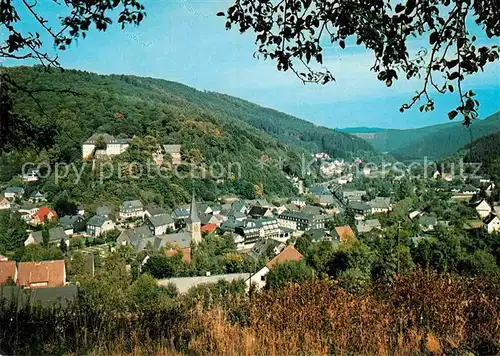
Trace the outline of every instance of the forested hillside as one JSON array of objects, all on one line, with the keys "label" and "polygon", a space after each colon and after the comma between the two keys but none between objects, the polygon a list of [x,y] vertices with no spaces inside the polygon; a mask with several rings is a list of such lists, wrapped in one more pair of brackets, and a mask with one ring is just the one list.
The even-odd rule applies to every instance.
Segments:
[{"label": "forested hillside", "polygon": [[403,158],[416,159],[420,159],[426,156],[433,159],[439,158],[453,153],[470,142],[495,132],[500,131],[500,111],[485,119],[476,121],[468,128],[459,123],[450,124],[439,127],[433,126],[429,129],[436,128],[436,131],[427,134],[391,152],[394,156]]},{"label": "forested hillside", "polygon": [[446,127],[454,124],[444,124],[440,125],[437,125],[414,129],[399,130],[397,129],[387,129],[380,131],[376,131],[366,130],[366,131],[351,133],[363,139],[370,143],[375,148],[383,152],[391,152],[409,143],[433,133],[437,132]]},{"label": "forested hillside", "polygon": [[472,140],[477,139],[500,130],[500,111],[483,120],[475,120],[469,129],[457,122],[430,126],[414,129],[398,130],[392,129],[384,130],[368,128],[355,130],[351,129],[345,129],[342,131],[350,133],[369,142],[374,148],[383,152],[388,152],[401,159],[419,159],[425,156],[433,159],[448,155],[453,153]]},{"label": "forested hillside", "polygon": [[486,136],[474,141],[471,143],[466,145],[463,150],[465,154],[464,159],[465,162],[481,162],[482,165],[480,171],[486,173],[500,179],[500,132],[496,132],[496,133]]},{"label": "forested hillside", "polygon": [[5,68],[17,84],[35,91],[34,97],[21,90],[13,91],[13,113],[31,129],[33,136],[20,129],[8,150],[0,158],[0,181],[5,183],[18,175],[24,162],[75,163],[81,162],[81,144],[96,131],[122,137],[135,138],[131,147],[126,153],[112,160],[118,164],[139,160],[145,166],[156,144],[182,144],[183,161],[197,165],[219,163],[225,168],[232,164],[240,164],[242,175],[240,180],[233,175],[226,176],[216,184],[215,179],[190,180],[168,177],[155,180],[118,180],[114,175],[105,183],[90,187],[92,175],[91,166],[84,170],[84,177],[77,187],[68,182],[56,184],[49,178],[43,185],[29,187],[46,191],[51,198],[66,192],[79,203],[86,204],[97,201],[108,202],[112,205],[123,199],[139,197],[146,202],[155,202],[169,207],[186,200],[193,187],[202,199],[213,200],[220,194],[233,193],[249,198],[259,195],[293,195],[294,189],[282,173],[300,175],[301,152],[324,151],[339,157],[374,154],[373,148],[363,140],[325,128],[317,127],[311,123],[222,94],[202,92],[180,84],[163,80],[123,75],[104,76],[82,71],[71,70],[46,72],[36,67]]},{"label": "forested hillside", "polygon": [[[334,157],[349,157],[374,153],[373,147],[363,140],[348,134],[328,128],[315,125],[307,121],[270,109],[261,107],[255,104],[237,98],[222,94],[210,92],[207,96],[202,98],[206,105],[218,112],[225,112],[230,116],[240,119],[247,122],[253,126],[268,133],[282,142],[286,143],[297,149],[304,149],[315,152],[325,152]],[[330,124],[335,126],[335,121]]]}]

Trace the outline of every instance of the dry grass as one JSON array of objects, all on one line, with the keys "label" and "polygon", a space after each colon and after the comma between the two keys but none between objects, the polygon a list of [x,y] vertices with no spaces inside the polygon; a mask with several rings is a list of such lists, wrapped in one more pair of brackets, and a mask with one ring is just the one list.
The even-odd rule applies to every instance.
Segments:
[{"label": "dry grass", "polygon": [[[290,285],[280,290],[234,299],[225,296],[208,308],[201,303],[195,305],[182,302],[172,310],[182,308],[182,312],[149,315],[142,318],[113,321],[115,326],[106,326],[106,332],[91,335],[77,347],[67,340],[67,348],[75,354],[82,354],[81,350],[89,350],[92,355],[178,355],[182,354],[205,355],[323,355],[327,354],[386,355],[421,355],[464,354],[470,352],[477,354],[498,354],[500,350],[500,285],[494,280],[465,279],[418,271],[396,281],[392,286],[360,295],[353,295],[342,289],[334,281],[314,281],[298,285]],[[43,337],[50,352],[59,340]],[[45,327],[53,327],[44,316]],[[30,350],[24,349],[18,353],[28,354]],[[23,340],[23,346],[31,340]],[[74,329],[68,328],[68,334]]]}]

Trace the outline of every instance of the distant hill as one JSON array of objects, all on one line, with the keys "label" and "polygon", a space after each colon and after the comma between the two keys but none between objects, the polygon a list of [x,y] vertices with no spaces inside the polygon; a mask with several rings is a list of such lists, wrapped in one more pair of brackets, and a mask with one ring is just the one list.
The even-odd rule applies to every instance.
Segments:
[{"label": "distant hill", "polygon": [[425,156],[434,159],[442,157],[451,154],[472,141],[496,132],[500,131],[500,111],[483,120],[478,120],[473,122],[470,128],[465,127],[460,123],[456,123],[433,126],[429,127],[425,134],[417,133],[418,138],[413,138],[409,143],[391,151],[395,157],[413,159],[419,159]]},{"label": "distant hill", "polygon": [[349,130],[351,134],[363,139],[370,143],[374,148],[383,152],[388,152],[400,159],[419,159],[425,156],[433,159],[448,155],[453,153],[471,141],[471,133],[474,140],[500,130],[500,111],[483,120],[478,120],[474,121],[470,129],[463,126],[460,122],[456,122],[429,126],[421,128],[400,130],[390,129],[380,131],[361,128],[356,133],[356,130]]},{"label": "distant hill", "polygon": [[482,165],[480,171],[500,179],[500,131],[486,136],[485,136],[466,145],[463,149],[464,153],[464,162],[481,162]]},{"label": "distant hill", "polygon": [[341,132],[354,134],[355,133],[367,133],[382,132],[388,130],[383,128],[367,127],[347,127],[349,128],[336,129]]}]

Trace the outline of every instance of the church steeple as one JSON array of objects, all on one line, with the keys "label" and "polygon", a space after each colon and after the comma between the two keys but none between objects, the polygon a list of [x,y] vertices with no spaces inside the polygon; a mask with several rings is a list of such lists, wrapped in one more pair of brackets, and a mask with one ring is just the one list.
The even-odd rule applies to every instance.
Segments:
[{"label": "church steeple", "polygon": [[191,237],[193,241],[197,244],[201,243],[202,239],[201,232],[201,221],[198,215],[198,210],[195,198],[194,191],[193,191],[191,204],[190,211],[190,216],[188,220],[187,227],[189,232],[191,233]]},{"label": "church steeple", "polygon": [[194,190],[193,190],[191,203],[190,210],[190,219],[191,223],[196,222],[201,222],[198,215],[198,210],[195,198]]}]

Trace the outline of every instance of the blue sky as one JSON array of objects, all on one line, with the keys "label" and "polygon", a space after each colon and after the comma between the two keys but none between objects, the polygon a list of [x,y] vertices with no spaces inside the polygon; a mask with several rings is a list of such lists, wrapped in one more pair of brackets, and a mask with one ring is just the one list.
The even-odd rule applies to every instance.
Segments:
[{"label": "blue sky", "polygon": [[[154,77],[180,82],[198,89],[222,92],[291,114],[318,124],[330,127],[370,126],[375,127],[408,128],[448,122],[447,112],[457,106],[458,98],[454,95],[434,95],[437,109],[431,113],[419,113],[418,107],[401,115],[398,110],[401,104],[410,101],[413,94],[419,87],[417,82],[398,81],[390,89],[377,80],[375,74],[368,70],[374,59],[368,51],[355,46],[349,46],[345,50],[326,48],[324,55],[325,65],[336,77],[337,82],[324,85],[304,85],[290,72],[278,72],[273,61],[264,61],[253,58],[254,38],[251,34],[240,35],[236,29],[226,32],[224,18],[214,16],[219,11],[223,11],[231,4],[231,0],[210,1],[176,0],[172,1],[154,0],[143,0],[148,15],[139,27],[128,26],[124,31],[115,25],[104,33],[91,30],[86,38],[60,54],[60,62],[64,67],[84,70],[105,74],[115,73]],[[483,118],[500,109],[500,67],[498,62],[487,67],[487,71],[469,79],[466,84],[467,89],[473,89],[481,102],[480,113]],[[50,1],[40,2],[39,8],[50,20],[55,18],[62,7],[52,6]],[[35,30],[34,22],[26,12],[20,12],[23,31]],[[416,40],[412,45],[416,51],[420,45]],[[7,61],[3,65],[22,64]]]}]

